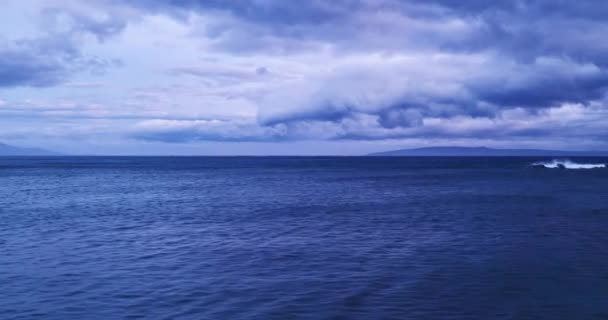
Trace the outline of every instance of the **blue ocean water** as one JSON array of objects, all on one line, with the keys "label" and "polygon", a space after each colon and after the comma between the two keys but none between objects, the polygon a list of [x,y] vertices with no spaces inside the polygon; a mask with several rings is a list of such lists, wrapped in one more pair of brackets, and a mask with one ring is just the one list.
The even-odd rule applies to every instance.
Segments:
[{"label": "blue ocean water", "polygon": [[[482,158],[266,157],[176,157],[172,158],[58,157],[54,158],[0,158],[0,319],[608,319],[608,169],[571,170],[530,165],[543,159],[511,158]],[[608,159],[573,159],[582,163],[608,163]]]}]

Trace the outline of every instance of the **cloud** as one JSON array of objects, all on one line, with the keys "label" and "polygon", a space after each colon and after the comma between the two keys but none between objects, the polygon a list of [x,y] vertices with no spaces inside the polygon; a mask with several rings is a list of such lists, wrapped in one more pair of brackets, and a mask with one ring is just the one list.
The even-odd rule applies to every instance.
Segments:
[{"label": "cloud", "polygon": [[46,33],[50,34],[68,36],[72,38],[80,37],[87,34],[95,37],[98,41],[102,42],[113,36],[117,35],[125,29],[129,20],[126,16],[117,13],[110,8],[96,7],[86,7],[75,5],[70,6],[50,5],[40,9],[39,23]]},{"label": "cloud", "polygon": [[98,73],[103,73],[106,69],[118,66],[120,62],[116,59],[106,58],[83,54],[81,47],[87,36],[92,35],[99,41],[103,41],[109,37],[118,33],[125,27],[126,22],[118,17],[108,15],[96,16],[68,8],[60,7],[45,7],[40,9],[37,23],[40,28],[40,35],[14,39],[0,38],[0,87],[13,87],[22,86],[43,87],[52,86],[65,81],[74,73],[83,71]]},{"label": "cloud", "polygon": [[207,120],[175,120],[156,119],[152,120],[148,120],[137,123],[129,136],[136,139],[151,141],[156,141],[180,143],[196,141],[264,141],[282,140],[285,135],[284,127],[280,126],[274,127],[262,127],[255,124],[244,121],[224,121],[215,119]]},{"label": "cloud", "polygon": [[305,78],[297,83],[290,83],[266,97],[260,106],[259,117],[261,123],[273,125],[279,123],[314,120],[321,120],[338,122],[359,113],[377,116],[382,124],[388,127],[409,126],[418,125],[423,117],[451,117],[460,115],[479,116],[494,116],[501,110],[518,107],[536,109],[560,106],[565,103],[586,103],[599,99],[604,95],[608,80],[606,71],[592,64],[579,64],[572,61],[541,56],[533,62],[524,64],[488,52],[481,54],[406,55],[399,57],[366,56],[346,62],[342,61],[340,66],[325,73]]},{"label": "cloud", "polygon": [[36,86],[47,86],[58,82],[65,78],[69,72],[67,66],[68,62],[75,59],[75,57],[70,48],[62,48],[54,47],[50,44],[43,42],[22,41],[21,43],[17,43],[0,47],[0,87],[6,87],[23,85]]},{"label": "cloud", "polygon": [[[606,95],[608,88],[608,45],[604,39],[608,29],[608,5],[600,1],[556,2],[552,0],[520,1],[437,0],[425,1],[376,0],[296,1],[268,0],[206,1],[110,1],[50,3],[41,6],[39,21],[43,31],[6,39],[0,47],[0,88],[62,86],[64,96],[73,95],[69,90],[102,89],[97,84],[104,83],[102,94],[74,98],[88,101],[74,105],[102,107],[52,111],[83,119],[130,120],[128,124],[107,125],[129,139],[182,143],[205,141],[361,141],[412,139],[544,139],[576,137],[596,142],[607,136],[600,124],[606,120]],[[124,72],[104,80],[94,78],[117,64],[114,54],[124,62]]]},{"label": "cloud", "polygon": [[223,66],[188,66],[173,68],[167,71],[169,75],[180,76],[186,76],[197,77],[209,85],[219,86],[224,85],[228,85],[249,82],[257,82],[269,80],[269,77],[273,76],[269,70],[264,67],[250,68]]},{"label": "cloud", "polygon": [[137,140],[187,143],[197,141],[222,141],[226,142],[245,141],[288,142],[313,140],[340,141],[368,141],[420,139],[430,142],[463,139],[483,139],[487,141],[531,141],[549,137],[554,141],[578,141],[585,144],[601,144],[608,135],[608,129],[604,125],[608,118],[608,112],[599,103],[592,106],[584,106],[580,104],[568,104],[534,113],[522,108],[506,110],[494,117],[475,117],[461,115],[449,118],[437,117],[422,118],[416,126],[386,126],[375,116],[360,114],[336,122],[319,120],[301,121],[270,126],[264,126],[245,120],[236,121],[230,120],[177,120],[169,121],[160,119],[143,121],[135,125],[128,136]]},{"label": "cloud", "polygon": [[[207,18],[205,24],[187,14],[189,23],[196,29],[198,24],[207,31],[198,36],[213,39],[213,48],[226,53],[239,54],[251,51],[269,55],[285,53],[296,57],[302,52],[328,49],[338,57],[325,62],[332,70],[323,75],[305,74],[301,83],[290,84],[274,97],[270,97],[259,107],[261,123],[274,123],[282,117],[289,122],[299,115],[305,120],[320,118],[339,119],[354,111],[373,109],[382,111],[403,106],[409,111],[393,110],[381,115],[387,124],[395,126],[395,119],[404,118],[404,124],[415,114],[437,113],[438,105],[449,104],[448,109],[459,109],[473,115],[479,112],[485,113],[488,104],[496,108],[527,107],[534,108],[551,107],[567,102],[586,102],[600,98],[605,94],[606,80],[605,61],[608,57],[608,45],[604,46],[600,40],[608,27],[600,17],[608,10],[606,5],[596,1],[585,1],[559,6],[548,0],[529,2],[442,1],[370,1],[360,0],[291,2],[267,0],[229,3],[214,1],[146,1],[136,4],[141,8],[155,12],[194,12]],[[353,56],[373,56],[375,60],[354,62],[345,66],[340,60],[352,60]],[[412,61],[398,62],[393,57],[421,55]],[[444,88],[459,87],[452,98],[445,97]],[[449,79],[438,73],[446,68],[448,77],[459,69],[463,71]],[[467,60],[467,56],[485,61],[472,66]],[[436,83],[435,93],[423,87]],[[446,56],[439,63],[429,57]],[[422,65],[426,70],[415,68],[412,64]],[[305,94],[291,94],[292,90]],[[418,110],[410,111],[412,105]]]},{"label": "cloud", "polygon": [[52,86],[68,80],[70,76],[79,71],[102,73],[107,69],[118,66],[119,62],[115,60],[83,56],[73,44],[59,39],[48,39],[23,40],[10,44],[0,45],[0,87],[13,87],[22,86],[43,87]]}]

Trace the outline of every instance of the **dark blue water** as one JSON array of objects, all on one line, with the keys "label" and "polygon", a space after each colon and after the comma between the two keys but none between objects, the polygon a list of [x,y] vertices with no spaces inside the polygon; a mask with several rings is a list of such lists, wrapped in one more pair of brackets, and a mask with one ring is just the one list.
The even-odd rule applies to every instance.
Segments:
[{"label": "dark blue water", "polygon": [[[504,158],[197,158],[2,158],[0,164],[0,319],[608,319],[608,169],[575,170],[532,168],[529,164],[540,159]],[[606,158],[578,162],[608,162]]]}]

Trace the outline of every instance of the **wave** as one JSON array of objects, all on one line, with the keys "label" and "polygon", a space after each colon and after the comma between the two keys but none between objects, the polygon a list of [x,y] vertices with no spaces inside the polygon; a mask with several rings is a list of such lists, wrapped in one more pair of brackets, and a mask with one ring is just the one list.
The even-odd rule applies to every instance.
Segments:
[{"label": "wave", "polygon": [[547,162],[538,162],[531,164],[534,166],[541,166],[546,168],[555,169],[589,169],[606,168],[606,164],[599,164],[577,163],[570,160],[559,160],[555,159]]}]

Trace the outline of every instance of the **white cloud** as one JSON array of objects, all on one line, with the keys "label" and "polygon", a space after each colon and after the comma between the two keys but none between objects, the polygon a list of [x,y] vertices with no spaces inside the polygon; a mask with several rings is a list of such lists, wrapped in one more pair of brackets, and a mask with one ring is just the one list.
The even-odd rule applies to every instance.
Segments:
[{"label": "white cloud", "polygon": [[[13,65],[14,49],[19,39],[45,39],[38,48],[56,48],[61,54],[42,54],[28,50],[33,55],[22,68],[0,70],[0,84],[4,100],[0,100],[0,137],[10,135],[19,124],[7,125],[9,121],[22,123],[19,135],[42,133],[55,137],[104,135],[125,143],[137,139],[180,142],[203,141],[332,141],[382,141],[406,140],[422,143],[444,139],[491,139],[498,144],[505,139],[549,141],[577,136],[593,142],[605,139],[607,71],[608,47],[596,41],[608,26],[577,6],[576,17],[556,12],[531,19],[521,13],[536,14],[536,3],[515,10],[495,3],[492,14],[475,6],[455,6],[443,1],[412,3],[390,0],[293,3],[271,0],[241,5],[212,2],[189,6],[190,2],[32,1],[28,7],[12,1],[0,15],[8,20],[0,38],[0,64]],[[36,79],[24,78],[25,67],[35,68]],[[83,58],[94,66],[88,69],[80,68]],[[569,26],[561,32],[554,32],[553,26]],[[64,43],[59,35],[70,35]]]}]

